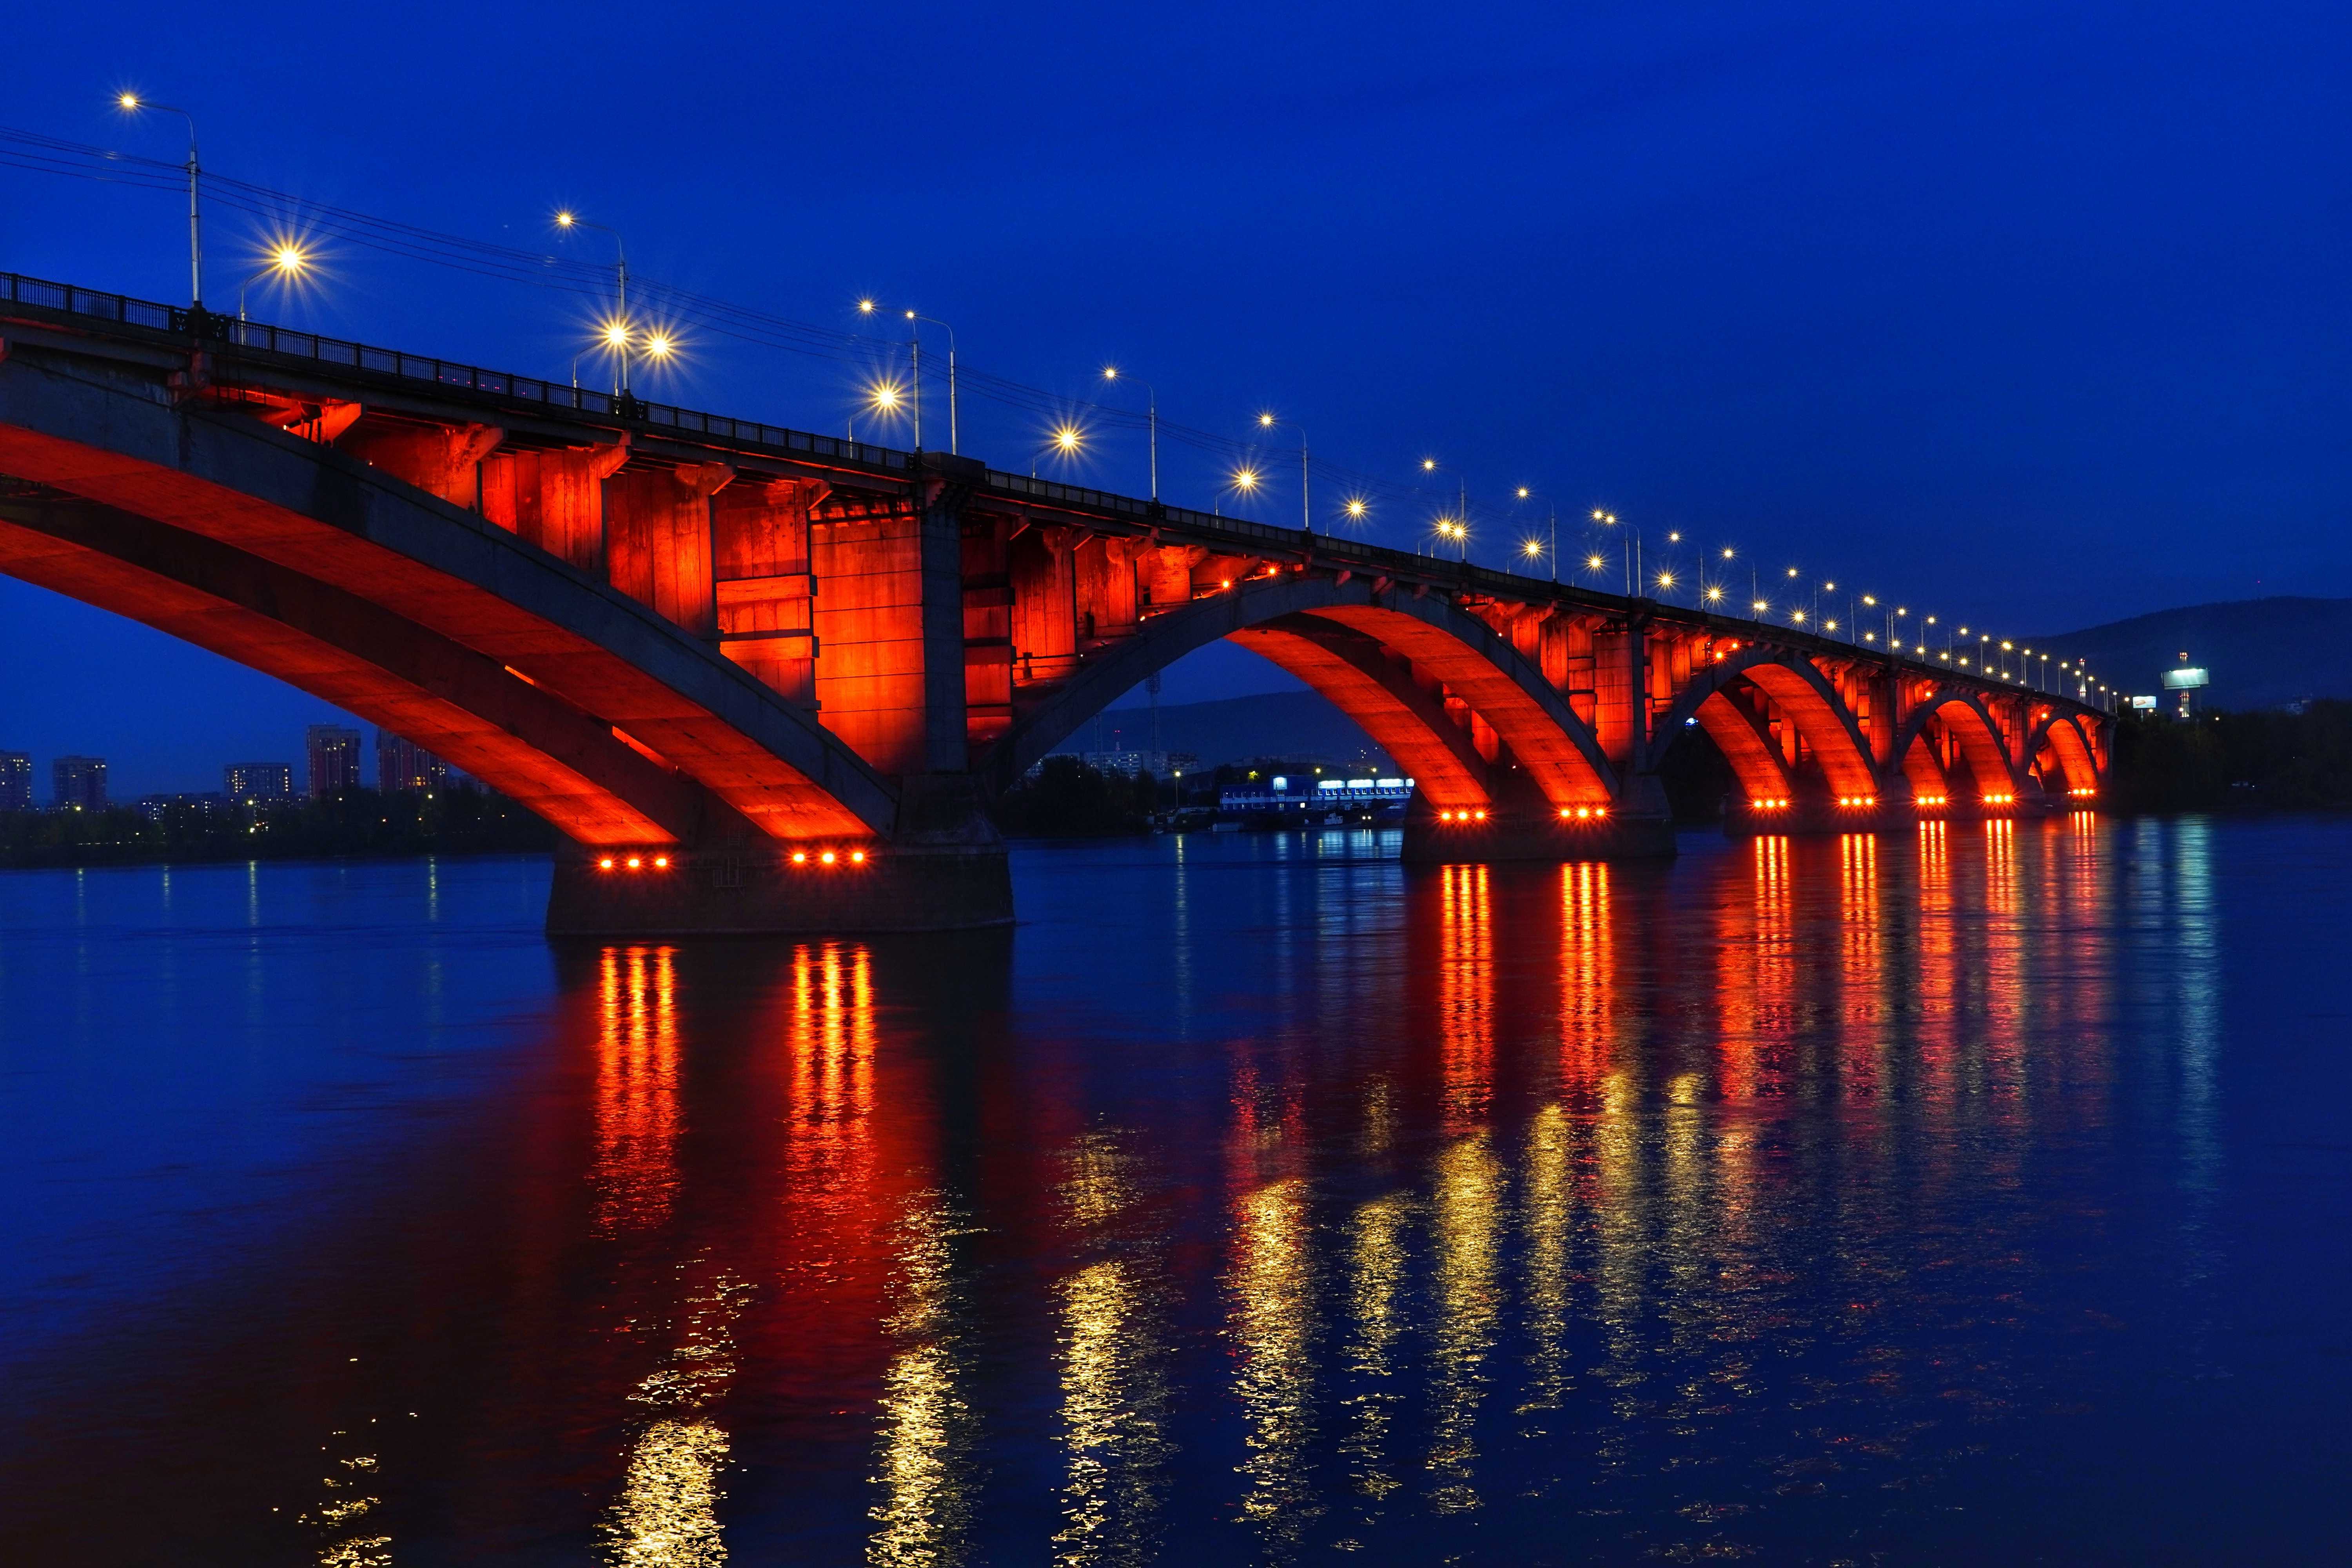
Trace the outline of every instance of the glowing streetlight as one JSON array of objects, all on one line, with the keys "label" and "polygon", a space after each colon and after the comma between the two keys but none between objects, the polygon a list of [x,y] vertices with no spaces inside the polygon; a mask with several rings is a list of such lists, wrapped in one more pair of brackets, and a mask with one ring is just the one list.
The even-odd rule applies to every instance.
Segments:
[{"label": "glowing streetlight", "polygon": [[1351,522],[1361,523],[1368,515],[1369,510],[1368,502],[1360,497],[1350,497],[1344,504],[1345,514]]},{"label": "glowing streetlight", "polygon": [[1270,412],[1261,411],[1255,419],[1260,429],[1290,428],[1300,436],[1302,525],[1305,531],[1311,533],[1313,530],[1308,493],[1309,486],[1309,457],[1307,437],[1303,426],[1293,421],[1279,419]]},{"label": "glowing streetlight", "polygon": [[200,167],[195,127],[191,113],[180,108],[147,101],[131,90],[118,94],[118,107],[128,114],[147,111],[177,114],[187,121],[189,132],[188,155],[185,166],[188,176],[192,310],[202,310],[202,263],[199,211]]},{"label": "glowing streetlight", "polygon": [[948,323],[909,309],[903,313],[908,323],[913,368],[911,376],[914,409],[914,432],[918,451],[921,445],[919,355],[919,323],[940,325],[949,335],[948,372],[950,421],[950,456],[958,452],[958,429],[956,349],[954,330]]},{"label": "glowing streetlight", "polygon": [[247,293],[253,282],[274,273],[281,282],[289,283],[299,279],[310,262],[308,255],[297,243],[282,242],[272,248],[264,265],[250,273],[240,284],[237,316],[240,326],[239,341],[244,342],[243,327],[247,321]]},{"label": "glowing streetlight", "polygon": [[[1157,478],[1157,422],[1156,390],[1150,383],[1133,377],[1126,377],[1143,386],[1147,394],[1147,422],[1149,437],[1150,499],[1156,502],[1159,499]],[[1106,382],[1118,383],[1125,374],[1115,365],[1106,365],[1100,374]]]},{"label": "glowing streetlight", "polygon": [[608,226],[585,220],[568,208],[557,212],[553,219],[558,229],[568,234],[575,229],[594,228],[612,236],[615,243],[618,313],[605,331],[605,342],[617,354],[617,394],[624,398],[629,396],[628,350],[630,329],[627,323],[626,277],[625,246],[619,232]]},{"label": "glowing streetlight", "polygon": [[[1531,558],[1540,554],[1548,555],[1551,564],[1551,579],[1556,583],[1559,579],[1559,552],[1557,506],[1548,500],[1548,541],[1542,550],[1527,550],[1526,553]],[[1529,487],[1522,486],[1516,489],[1516,500],[1524,502],[1536,498]]]}]

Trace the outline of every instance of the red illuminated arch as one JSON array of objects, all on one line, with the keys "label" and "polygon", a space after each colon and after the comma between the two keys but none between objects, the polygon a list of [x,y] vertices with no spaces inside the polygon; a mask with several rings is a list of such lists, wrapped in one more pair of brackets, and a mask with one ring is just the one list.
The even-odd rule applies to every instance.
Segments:
[{"label": "red illuminated arch", "polygon": [[1979,795],[2014,794],[2021,784],[2008,756],[1999,725],[1979,700],[1964,689],[1948,689],[1927,699],[1912,711],[1897,732],[1895,745],[1907,773],[1914,765],[1910,755],[1915,750],[1926,752],[1928,762],[1943,771],[1943,763],[1929,742],[1935,735],[1949,740]]},{"label": "red illuminated arch", "polygon": [[1752,799],[1787,794],[1787,769],[1773,746],[1725,693],[1742,682],[1761,691],[1777,705],[1812,752],[1832,793],[1865,796],[1877,789],[1877,774],[1865,737],[1834,685],[1807,659],[1769,648],[1751,647],[1696,669],[1690,683],[1657,723],[1653,742],[1653,767],[1684,736],[1685,721],[1694,717],[1723,752]]},{"label": "red illuminated arch", "polygon": [[1333,640],[1314,631],[1318,622],[1405,663],[1427,682],[1440,682],[1490,726],[1528,780],[1552,805],[1602,805],[1615,798],[1614,771],[1589,727],[1509,640],[1439,595],[1375,594],[1370,582],[1286,573],[1256,580],[1150,618],[1134,637],[1087,664],[1050,702],[1019,719],[978,764],[994,788],[1004,789],[1110,702],[1185,653],[1223,638],[1252,647],[1290,669],[1365,728],[1425,785],[1434,804],[1478,805],[1491,799],[1495,784],[1456,725],[1431,702],[1416,703],[1392,680],[1375,679],[1361,658],[1333,658]]}]

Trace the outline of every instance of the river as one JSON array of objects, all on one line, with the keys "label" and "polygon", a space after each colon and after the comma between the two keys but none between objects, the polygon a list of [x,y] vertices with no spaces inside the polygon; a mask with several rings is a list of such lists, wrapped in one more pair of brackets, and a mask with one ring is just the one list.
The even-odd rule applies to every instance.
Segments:
[{"label": "river", "polygon": [[1380,834],[1210,835],[1015,849],[1020,927],[980,937],[551,946],[537,931],[549,868],[531,858],[8,873],[0,881],[0,1561],[64,1564],[1577,1563],[2225,1563],[2352,1561],[2345,1411],[2352,1405],[2352,1035],[2339,968],[2352,933],[2352,823],[2100,819],[2042,823],[1930,826],[1912,837],[1737,843],[1693,834],[1673,865],[1403,868]]}]

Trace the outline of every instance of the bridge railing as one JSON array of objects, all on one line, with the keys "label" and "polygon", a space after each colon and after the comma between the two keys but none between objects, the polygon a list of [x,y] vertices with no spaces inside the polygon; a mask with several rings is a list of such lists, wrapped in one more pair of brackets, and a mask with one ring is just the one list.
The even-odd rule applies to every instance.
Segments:
[{"label": "bridge railing", "polygon": [[642,422],[739,444],[837,458],[873,468],[908,469],[910,456],[890,448],[612,395],[596,390],[275,326],[206,313],[200,321],[188,310],[13,274],[0,272],[0,296],[8,302],[167,331],[192,331],[212,340],[231,357],[261,353],[434,384],[551,408]]}]

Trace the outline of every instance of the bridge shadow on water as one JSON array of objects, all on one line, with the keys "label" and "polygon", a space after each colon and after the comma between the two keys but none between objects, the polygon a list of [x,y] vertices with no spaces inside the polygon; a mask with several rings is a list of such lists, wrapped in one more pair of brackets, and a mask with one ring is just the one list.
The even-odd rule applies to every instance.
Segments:
[{"label": "bridge shadow on water", "polygon": [[[2224,1008],[2320,937],[2251,942],[2242,912],[2286,898],[2340,937],[2346,905],[2309,868],[2347,847],[2342,828],[2108,823],[2087,815],[2040,824],[1926,825],[1914,837],[1690,841],[1677,864],[1403,868],[1377,834],[1210,837],[1019,849],[1020,929],[935,938],[540,946],[461,912],[433,939],[247,944],[245,963],[341,967],[281,1028],[313,1030],[318,1051],[383,1047],[385,1080],[441,1074],[363,1141],[278,1147],[194,1239],[164,1173],[87,1215],[185,1263],[139,1281],[45,1280],[83,1306],[17,1359],[0,1541],[20,1561],[996,1563],[1360,1561],[2192,1561],[2329,1554],[2344,1527],[2324,1510],[2345,1366],[2292,1354],[2341,1334],[2342,1307],[2294,1313],[2341,1266],[2265,1213],[2283,1183],[2318,1227],[2347,1206],[2242,1143],[2247,1115],[2345,1085],[2341,1062],[2297,1091],[2251,1056],[2282,1015]],[[450,973],[507,976],[507,1019],[457,1087],[413,1018],[347,1005],[425,952]],[[123,970],[197,1058],[249,1026],[154,978],[241,918],[198,891]],[[263,1082],[205,1111],[262,1140],[290,1110]],[[436,910],[544,870],[443,864]],[[0,1000],[37,1012],[21,963],[0,971]],[[404,909],[404,868],[377,868],[385,910]],[[47,1192],[57,1172],[24,1155],[11,1178]],[[107,1071],[164,1071],[129,1043]],[[26,921],[5,929],[15,955],[47,940]]]}]

